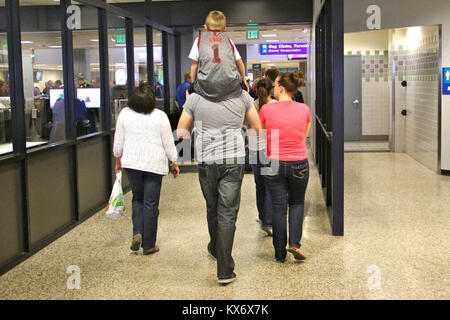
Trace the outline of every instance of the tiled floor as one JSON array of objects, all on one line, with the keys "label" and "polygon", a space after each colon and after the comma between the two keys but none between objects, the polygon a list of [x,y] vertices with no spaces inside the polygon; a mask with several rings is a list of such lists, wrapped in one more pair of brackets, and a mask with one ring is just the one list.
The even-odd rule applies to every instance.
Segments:
[{"label": "tiled floor", "polygon": [[344,145],[344,151],[347,152],[390,152],[391,150],[389,146],[389,142],[387,141],[356,141],[352,142],[345,142]]},{"label": "tiled floor", "polygon": [[[236,281],[224,287],[217,285],[215,262],[208,257],[206,250],[208,239],[205,214],[205,208],[196,173],[186,173],[175,180],[170,177],[164,179],[161,201],[158,240],[161,251],[151,256],[130,253],[131,223],[129,210],[123,219],[110,221],[100,212],[0,278],[0,299],[272,299],[450,299],[450,218],[450,177],[438,176],[405,154],[385,153],[346,153],[345,158],[345,237],[330,236],[330,228],[317,172],[313,164],[307,193],[306,214],[302,247],[308,259],[298,264],[290,257],[283,265],[274,261],[272,239],[260,230],[256,221],[255,190],[252,174],[246,174],[242,189],[242,197],[233,252],[238,277]],[[80,290],[67,290],[67,268],[72,265],[79,267],[81,277]],[[130,209],[131,194],[126,196],[126,206]]]}]

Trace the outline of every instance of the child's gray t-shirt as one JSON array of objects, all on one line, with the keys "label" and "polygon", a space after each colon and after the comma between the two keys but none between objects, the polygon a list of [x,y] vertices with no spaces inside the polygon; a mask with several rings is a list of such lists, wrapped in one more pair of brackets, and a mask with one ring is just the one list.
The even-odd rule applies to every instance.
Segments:
[{"label": "child's gray t-shirt", "polygon": [[196,131],[196,140],[195,144],[198,162],[203,162],[220,161],[226,159],[233,159],[245,157],[245,147],[242,129],[246,113],[252,108],[254,99],[243,89],[241,95],[237,97],[215,102],[206,99],[198,94],[194,93],[189,96],[184,106],[184,110],[194,118],[194,127]]}]

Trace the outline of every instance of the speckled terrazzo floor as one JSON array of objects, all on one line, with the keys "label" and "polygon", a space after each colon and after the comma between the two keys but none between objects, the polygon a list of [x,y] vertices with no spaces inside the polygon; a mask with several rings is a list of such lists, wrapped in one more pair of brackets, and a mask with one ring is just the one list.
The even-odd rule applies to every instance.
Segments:
[{"label": "speckled terrazzo floor", "polygon": [[[204,204],[196,173],[184,174],[176,180],[170,177],[164,179],[161,201],[158,240],[161,251],[151,256],[130,253],[131,223],[130,212],[120,221],[110,221],[100,212],[4,275],[0,277],[0,299],[260,299],[450,299],[450,254],[449,249],[450,177],[438,176],[406,155],[390,153],[351,153],[345,155],[345,237],[332,237],[316,169],[313,165],[307,194],[306,215],[304,227],[303,249],[308,258],[304,263],[296,263],[289,254],[285,265],[274,262],[271,239],[262,232],[255,220],[256,212],[253,177],[251,173],[245,176],[233,254],[236,264],[237,281],[224,287],[217,284],[215,263],[207,256],[206,247],[208,240]],[[79,266],[81,273],[81,289],[68,290],[66,284],[69,275],[65,271],[71,265]],[[126,194],[126,205],[130,209],[131,194]]]}]

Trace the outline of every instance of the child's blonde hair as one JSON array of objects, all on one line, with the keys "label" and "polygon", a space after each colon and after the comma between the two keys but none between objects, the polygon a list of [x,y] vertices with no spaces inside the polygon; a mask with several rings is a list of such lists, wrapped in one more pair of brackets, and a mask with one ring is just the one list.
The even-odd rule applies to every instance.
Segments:
[{"label": "child's blonde hair", "polygon": [[209,31],[222,31],[226,26],[226,18],[224,14],[220,11],[215,10],[210,12],[206,18],[206,19],[205,23]]}]

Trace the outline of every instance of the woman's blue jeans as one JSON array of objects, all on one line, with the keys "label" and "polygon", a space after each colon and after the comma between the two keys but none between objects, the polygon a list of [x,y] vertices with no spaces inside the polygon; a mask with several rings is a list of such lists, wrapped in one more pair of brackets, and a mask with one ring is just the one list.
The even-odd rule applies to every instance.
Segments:
[{"label": "woman's blue jeans", "polygon": [[272,217],[273,243],[275,251],[275,258],[278,260],[284,260],[287,253],[286,247],[287,243],[287,210],[289,205],[289,246],[300,248],[304,215],[304,205],[305,195],[309,177],[309,168],[308,159],[300,161],[280,161],[276,167],[272,163],[272,168],[265,177],[271,197],[272,205]]},{"label": "woman's blue jeans", "polygon": [[160,194],[162,182],[162,175],[148,172],[130,169],[125,169],[133,195],[132,202],[132,211],[133,235],[140,234],[142,235],[142,249],[149,249],[155,247],[157,234]]}]

